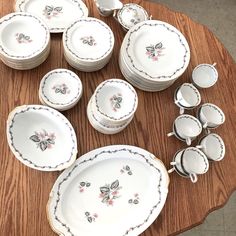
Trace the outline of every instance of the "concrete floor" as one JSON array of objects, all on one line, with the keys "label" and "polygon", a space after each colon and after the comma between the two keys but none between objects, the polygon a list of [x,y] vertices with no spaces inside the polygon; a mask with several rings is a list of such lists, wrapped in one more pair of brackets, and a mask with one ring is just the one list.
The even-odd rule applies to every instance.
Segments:
[{"label": "concrete floor", "polygon": [[[228,50],[236,62],[236,0],[150,0],[154,2],[160,3],[169,7],[170,9],[184,13],[189,16],[195,21],[205,25],[213,32],[224,45]],[[203,224],[188,231],[178,236],[236,236],[236,191],[227,203],[224,208],[217,210],[213,212],[208,216]]]}]

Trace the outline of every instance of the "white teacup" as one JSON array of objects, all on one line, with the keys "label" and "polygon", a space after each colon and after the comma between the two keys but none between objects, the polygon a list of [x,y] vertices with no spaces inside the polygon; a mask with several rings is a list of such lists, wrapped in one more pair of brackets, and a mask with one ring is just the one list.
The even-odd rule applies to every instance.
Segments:
[{"label": "white teacup", "polygon": [[167,134],[168,137],[175,135],[178,139],[187,143],[187,145],[191,145],[192,140],[196,138],[202,131],[202,126],[198,119],[190,115],[179,115],[175,120],[173,124],[173,131]]},{"label": "white teacup", "polygon": [[198,117],[203,126],[203,128],[209,128],[209,129],[213,128],[217,128],[217,127],[225,122],[225,116],[222,110],[217,106],[213,104],[209,103],[205,103],[199,108],[198,113]]},{"label": "white teacup", "polygon": [[194,68],[193,72],[192,73],[192,80],[195,85],[200,88],[208,88],[212,86],[217,82],[218,78],[218,73],[216,69],[215,68],[216,63],[212,64],[214,65],[206,64],[201,64]]},{"label": "white teacup", "polygon": [[205,154],[197,148],[193,147],[190,147],[186,149],[185,150],[181,156],[181,165],[184,172],[184,173],[188,173],[188,174],[190,178],[193,183],[196,183],[198,179],[197,175],[206,173],[208,171],[209,167],[209,162]]},{"label": "white teacup", "polygon": [[123,3],[118,0],[94,0],[98,9],[99,13],[103,16],[108,16],[112,15],[114,10],[117,10],[122,8],[123,7]]},{"label": "white teacup", "polygon": [[183,83],[175,92],[174,101],[177,106],[180,107],[180,114],[183,114],[185,109],[192,109],[196,107],[200,104],[201,100],[201,96],[197,88],[193,85],[189,83]]},{"label": "white teacup", "polygon": [[220,136],[214,133],[212,133],[202,138],[198,145],[196,147],[202,150],[205,154],[209,160],[215,161],[219,161],[223,159],[225,155],[225,146],[224,142]]},{"label": "white teacup", "polygon": [[169,170],[168,169],[168,173],[171,173],[175,171],[178,172],[176,173],[183,177],[188,177],[188,174],[184,172],[184,171],[181,165],[181,157],[183,153],[185,150],[186,149],[181,149],[183,150],[178,150],[180,151],[176,152],[173,158],[173,160],[170,164],[172,167],[173,165],[173,168]]}]

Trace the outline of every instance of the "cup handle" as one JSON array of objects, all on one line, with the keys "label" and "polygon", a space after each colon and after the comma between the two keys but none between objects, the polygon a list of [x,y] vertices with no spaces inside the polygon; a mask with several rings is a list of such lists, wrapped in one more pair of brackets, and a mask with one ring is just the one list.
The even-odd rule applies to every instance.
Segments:
[{"label": "cup handle", "polygon": [[169,174],[174,172],[176,170],[173,168],[171,169],[169,169],[168,172]]},{"label": "cup handle", "polygon": [[170,165],[175,166],[177,163],[178,162],[171,162]]},{"label": "cup handle", "polygon": [[203,128],[207,128],[208,124],[206,121],[203,125]]},{"label": "cup handle", "polygon": [[194,173],[190,173],[192,174],[189,174],[190,180],[193,182],[191,183],[196,183],[198,179],[197,175]]},{"label": "cup handle", "polygon": [[188,137],[186,140],[186,143],[189,147],[191,144],[191,138]]},{"label": "cup handle", "polygon": [[179,112],[180,114],[180,115],[184,114],[185,109],[182,107],[181,107]]},{"label": "cup handle", "polygon": [[218,64],[215,62],[211,65],[214,67]]},{"label": "cup handle", "polygon": [[201,149],[203,149],[203,146],[201,145],[197,145],[196,148]]},{"label": "cup handle", "polygon": [[166,135],[169,137],[170,137],[174,135],[174,132],[171,132]]},{"label": "cup handle", "polygon": [[207,129],[205,129],[205,133],[206,135],[210,134],[210,129],[205,128]]}]

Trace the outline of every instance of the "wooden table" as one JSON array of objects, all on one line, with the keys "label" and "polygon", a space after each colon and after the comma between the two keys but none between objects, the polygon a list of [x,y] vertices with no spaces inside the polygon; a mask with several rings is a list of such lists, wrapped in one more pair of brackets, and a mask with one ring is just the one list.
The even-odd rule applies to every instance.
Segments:
[{"label": "wooden table", "polygon": [[[185,36],[189,43],[191,51],[191,59],[189,67],[181,78],[170,88],[163,92],[149,93],[137,90],[139,98],[139,105],[134,121],[120,134],[110,136],[100,134],[91,127],[86,117],[86,106],[90,97],[99,83],[110,78],[123,78],[119,69],[117,61],[121,43],[125,34],[116,21],[111,18],[101,18],[97,12],[92,0],[86,1],[90,11],[90,15],[104,20],[114,31],[116,42],[113,56],[109,64],[99,72],[91,73],[82,73],[71,68],[64,59],[61,39],[61,35],[52,35],[52,42],[51,53],[47,61],[34,70],[21,72],[11,69],[0,63],[0,94],[1,98],[0,111],[0,132],[2,136],[0,146],[0,230],[0,234],[10,236],[55,235],[48,224],[45,209],[51,187],[60,173],[45,173],[28,168],[16,160],[8,147],[5,132],[5,126],[8,113],[15,107],[24,104],[39,104],[38,89],[41,78],[50,70],[61,67],[71,69],[77,73],[82,80],[84,88],[84,95],[76,107],[64,113],[73,125],[77,133],[78,141],[79,156],[93,149],[103,146],[115,144],[127,144],[139,146],[159,156],[168,168],[174,153],[185,145],[174,138],[167,138],[166,133],[170,131],[173,121],[178,114],[179,109],[173,104],[173,94],[176,87],[186,81],[190,81],[191,72],[196,65],[202,63],[211,63],[216,62],[219,75],[219,81],[214,87],[200,91],[204,102],[211,102],[221,107],[226,115],[226,123],[215,131],[224,138],[226,146],[226,156],[224,160],[218,163],[211,163],[209,172],[200,178],[196,185],[176,174],[171,174],[168,199],[162,212],[155,222],[141,235],[146,236],[156,236],[175,235],[202,223],[208,213],[224,205],[236,187],[236,177],[235,173],[236,167],[236,103],[235,96],[236,66],[232,58],[215,36],[205,27],[194,22],[188,17],[180,13],[175,13],[163,6],[152,3],[139,1],[134,1],[144,6],[154,19],[165,21],[177,27]],[[13,11],[13,0],[1,1],[0,8],[1,16]]]}]

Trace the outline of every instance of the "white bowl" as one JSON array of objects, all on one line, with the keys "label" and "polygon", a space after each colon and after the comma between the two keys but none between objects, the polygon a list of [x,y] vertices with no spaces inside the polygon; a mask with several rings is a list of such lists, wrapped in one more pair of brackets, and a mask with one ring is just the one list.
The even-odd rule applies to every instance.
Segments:
[{"label": "white bowl", "polygon": [[134,88],[128,83],[122,80],[118,79],[110,79],[101,83],[97,88],[94,94],[94,109],[95,115],[99,117],[99,119],[104,121],[104,123],[121,124],[125,122],[131,118],[135,114],[138,104],[138,99],[137,94]]},{"label": "white bowl", "polygon": [[29,13],[21,12],[19,13],[12,13],[3,17],[0,21],[0,52],[5,58],[17,60],[30,60],[36,57],[42,53],[47,47],[50,42],[50,33],[48,28],[46,24],[39,18]]},{"label": "white bowl", "polygon": [[15,108],[9,115],[7,122],[7,139],[11,150],[17,159],[27,166],[31,167],[31,168],[43,171],[56,171],[64,169],[72,165],[76,159],[77,151],[77,138],[74,130],[67,118],[57,111],[49,107],[38,105],[26,105]]},{"label": "white bowl", "polygon": [[82,95],[83,88],[82,87],[82,83],[79,77],[73,72],[69,70],[65,69],[56,69],[49,72],[45,75],[41,81],[39,89],[39,95],[44,102],[45,103],[49,106],[56,109],[61,110],[66,110],[70,108],[71,108],[77,104]]}]

